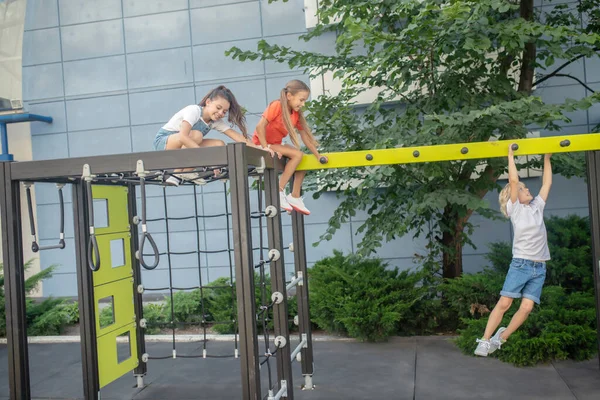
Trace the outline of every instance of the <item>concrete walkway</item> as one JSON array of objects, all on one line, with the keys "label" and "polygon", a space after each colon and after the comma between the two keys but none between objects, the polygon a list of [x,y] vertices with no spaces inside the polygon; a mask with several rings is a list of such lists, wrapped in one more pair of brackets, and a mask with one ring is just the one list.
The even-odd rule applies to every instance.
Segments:
[{"label": "concrete walkway", "polygon": [[[518,368],[491,358],[479,358],[463,355],[447,337],[415,337],[409,338],[394,338],[386,343],[373,344],[350,341],[315,341],[315,373],[313,379],[316,390],[303,391],[299,388],[303,381],[299,364],[294,365],[294,398],[310,400],[340,399],[351,400],[381,399],[416,400],[486,399],[511,400],[524,399],[600,400],[600,371],[598,359],[582,362],[557,362],[532,368]],[[239,360],[232,358],[170,358],[162,360],[150,360],[144,389],[135,388],[134,377],[130,373],[100,390],[102,399],[241,399]],[[34,399],[78,399],[83,397],[80,349],[78,342],[55,344],[30,344],[31,391]],[[9,391],[7,381],[7,356],[6,345],[0,345],[0,400],[8,399]],[[221,342],[208,342],[208,355],[233,355],[233,343]],[[152,356],[169,356],[172,352],[172,343],[147,343],[147,351]],[[177,354],[182,355],[202,355],[202,343],[177,343]],[[263,383],[263,396],[267,395],[268,369],[266,365],[260,370]],[[274,359],[271,364],[272,376],[276,379]]]}]

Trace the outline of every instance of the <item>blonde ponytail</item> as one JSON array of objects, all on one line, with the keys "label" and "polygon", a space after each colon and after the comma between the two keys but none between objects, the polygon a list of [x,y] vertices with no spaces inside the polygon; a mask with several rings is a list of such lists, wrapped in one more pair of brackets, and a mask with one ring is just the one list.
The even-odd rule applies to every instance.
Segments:
[{"label": "blonde ponytail", "polygon": [[[287,98],[287,93],[289,93],[293,96],[300,92],[305,91],[310,93],[310,88],[303,82],[299,80],[291,80],[286,84],[285,88],[281,90],[280,97],[283,121],[292,142],[295,147],[300,148],[300,144],[299,135],[292,123]],[[298,110],[300,125],[310,143],[317,147],[318,144],[307,122],[302,110]]]}]

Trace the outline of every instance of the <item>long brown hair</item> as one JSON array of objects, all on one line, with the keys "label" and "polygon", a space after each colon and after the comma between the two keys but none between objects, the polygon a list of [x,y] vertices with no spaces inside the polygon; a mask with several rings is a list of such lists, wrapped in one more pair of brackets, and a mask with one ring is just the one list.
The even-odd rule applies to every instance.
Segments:
[{"label": "long brown hair", "polygon": [[217,98],[221,98],[229,102],[230,106],[228,114],[228,121],[236,125],[242,132],[243,136],[247,138],[246,118],[242,108],[231,91],[223,85],[221,85],[211,90],[203,98],[198,105],[202,107],[206,106],[206,101],[210,99],[211,101]]},{"label": "long brown hair", "polygon": [[[305,91],[310,93],[310,88],[303,82],[299,80],[290,80],[281,91],[280,98],[282,113],[284,124],[290,136],[290,138],[295,147],[300,148],[300,143],[297,132],[291,121],[291,116],[288,104],[287,93],[289,93],[293,96],[300,92]],[[313,135],[311,130],[307,123],[302,111],[303,110],[298,110],[299,117],[299,121],[303,131],[306,133],[308,140],[317,147],[318,143]]]}]

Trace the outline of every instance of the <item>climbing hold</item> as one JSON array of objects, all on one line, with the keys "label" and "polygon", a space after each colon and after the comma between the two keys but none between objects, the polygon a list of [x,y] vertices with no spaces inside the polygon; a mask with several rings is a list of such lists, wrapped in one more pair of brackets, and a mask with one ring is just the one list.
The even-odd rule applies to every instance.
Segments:
[{"label": "climbing hold", "polygon": [[570,140],[566,139],[560,142],[560,146],[563,147],[568,147],[570,144]]}]

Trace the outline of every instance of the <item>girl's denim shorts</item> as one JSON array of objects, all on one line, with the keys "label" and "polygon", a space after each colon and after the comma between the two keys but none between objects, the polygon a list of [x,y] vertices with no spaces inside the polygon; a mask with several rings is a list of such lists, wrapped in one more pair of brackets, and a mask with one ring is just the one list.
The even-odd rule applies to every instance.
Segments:
[{"label": "girl's denim shorts", "polygon": [[546,263],[518,258],[513,258],[501,292],[499,293],[503,296],[513,298],[527,298],[539,304],[543,286],[546,275]]},{"label": "girl's denim shorts", "polygon": [[177,133],[160,128],[155,137],[153,144],[154,150],[165,150],[168,136]]}]

